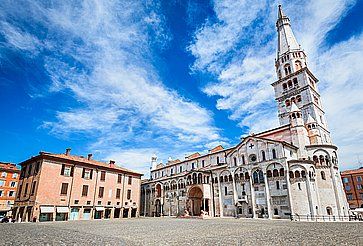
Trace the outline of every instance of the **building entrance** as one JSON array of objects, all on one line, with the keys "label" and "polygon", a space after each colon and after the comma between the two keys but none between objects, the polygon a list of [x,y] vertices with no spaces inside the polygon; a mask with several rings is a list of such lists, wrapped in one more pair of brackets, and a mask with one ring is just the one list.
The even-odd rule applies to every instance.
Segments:
[{"label": "building entrance", "polygon": [[188,197],[189,207],[190,205],[189,211],[192,216],[197,216],[201,215],[201,211],[203,208],[203,194],[202,190],[198,187],[192,187],[189,192]]},{"label": "building entrance", "polygon": [[161,203],[159,199],[158,198],[155,202],[155,215],[156,217],[160,217],[161,215]]}]

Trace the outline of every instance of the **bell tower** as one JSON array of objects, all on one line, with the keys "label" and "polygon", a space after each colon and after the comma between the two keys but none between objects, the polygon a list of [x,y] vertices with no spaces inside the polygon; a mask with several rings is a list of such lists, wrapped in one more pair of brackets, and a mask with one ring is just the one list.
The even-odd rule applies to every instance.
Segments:
[{"label": "bell tower", "polygon": [[289,114],[291,108],[295,103],[301,112],[303,121],[307,122],[310,114],[316,121],[317,130],[322,138],[322,144],[331,144],[330,134],[325,117],[325,113],[322,105],[319,92],[317,86],[318,80],[309,69],[307,65],[307,57],[304,51],[298,43],[292,30],[289,17],[284,14],[281,5],[279,5],[278,12],[278,18],[276,24],[278,35],[278,39],[277,56],[275,60],[275,66],[278,80],[272,84],[275,91],[275,98],[278,104],[278,113],[280,125],[285,125],[290,123]]}]

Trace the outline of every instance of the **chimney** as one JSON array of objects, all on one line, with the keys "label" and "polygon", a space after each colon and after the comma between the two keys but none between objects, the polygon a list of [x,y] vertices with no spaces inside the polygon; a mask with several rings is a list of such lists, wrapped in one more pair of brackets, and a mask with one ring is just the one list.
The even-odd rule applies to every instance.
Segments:
[{"label": "chimney", "polygon": [[115,165],[115,161],[111,160],[110,161],[109,163],[110,167],[114,167]]},{"label": "chimney", "polygon": [[65,155],[66,154],[68,157],[70,155],[71,149],[72,148],[67,148],[66,151]]},{"label": "chimney", "polygon": [[90,160],[91,160],[93,155],[91,153],[89,154],[88,155],[87,159]]}]

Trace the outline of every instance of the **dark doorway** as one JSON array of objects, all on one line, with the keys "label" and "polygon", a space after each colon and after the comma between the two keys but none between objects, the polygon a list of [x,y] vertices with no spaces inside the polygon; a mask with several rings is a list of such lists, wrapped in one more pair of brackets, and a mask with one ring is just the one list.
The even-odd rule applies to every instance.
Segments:
[{"label": "dark doorway", "polygon": [[120,208],[115,208],[114,213],[114,218],[120,218]]},{"label": "dark doorway", "polygon": [[125,208],[123,211],[123,218],[128,218],[129,208]]},{"label": "dark doorway", "polygon": [[137,208],[132,208],[131,213],[131,217],[136,217],[137,212]]},{"label": "dark doorway", "polygon": [[155,215],[156,217],[160,217],[161,215],[161,204],[159,199],[158,198],[155,202]]},{"label": "dark doorway", "polygon": [[109,219],[111,216],[111,209],[105,209],[105,214],[104,218],[107,219]]}]

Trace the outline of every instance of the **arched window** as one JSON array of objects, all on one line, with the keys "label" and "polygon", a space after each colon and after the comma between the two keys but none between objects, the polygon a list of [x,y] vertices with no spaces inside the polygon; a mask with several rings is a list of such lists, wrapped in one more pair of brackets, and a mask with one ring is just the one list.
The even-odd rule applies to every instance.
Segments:
[{"label": "arched window", "polygon": [[295,172],[295,178],[300,178],[300,173],[297,169]]},{"label": "arched window", "polygon": [[220,183],[223,183],[223,176],[220,176]]},{"label": "arched window", "polygon": [[195,172],[193,175],[193,184],[197,184],[197,176]]},{"label": "arched window", "polygon": [[263,151],[261,151],[262,161],[265,161],[266,160],[265,151],[261,150]]},{"label": "arched window", "polygon": [[283,83],[282,87],[283,85],[283,89],[284,91],[287,90],[287,84],[285,83]]},{"label": "arched window", "polygon": [[272,158],[275,159],[277,158],[276,151],[275,149],[272,149]]},{"label": "arched window", "polygon": [[242,164],[245,165],[245,158],[243,154],[242,157]]},{"label": "arched window", "polygon": [[216,159],[217,159],[217,164],[221,163],[220,162],[219,157],[218,155]]},{"label": "arched window", "polygon": [[279,215],[278,210],[277,208],[274,208],[274,215]]},{"label": "arched window", "polygon": [[264,176],[262,170],[260,170],[259,173],[259,181],[260,183],[264,183]]},{"label": "arched window", "polygon": [[281,177],[285,176],[284,175],[284,168],[281,168],[279,171]]},{"label": "arched window", "polygon": [[259,180],[258,171],[254,171],[253,176],[253,183],[259,183]]},{"label": "arched window", "polygon": [[237,158],[235,157],[233,158],[234,164],[234,166],[237,166]]},{"label": "arched window", "polygon": [[296,71],[299,71],[302,67],[301,62],[299,61],[295,61],[295,67]]},{"label": "arched window", "polygon": [[229,181],[232,182],[233,180],[231,173],[229,176]]},{"label": "arched window", "polygon": [[248,173],[249,172],[245,172],[245,179],[248,180],[250,179],[250,177]]},{"label": "arched window", "polygon": [[273,177],[278,177],[279,175],[279,173],[277,169],[274,169],[273,172]]},{"label": "arched window", "polygon": [[218,179],[219,178],[215,177],[215,183],[218,183]]},{"label": "arched window", "polygon": [[327,215],[333,215],[332,210],[332,208],[330,207],[326,207]]},{"label": "arched window", "polygon": [[240,179],[243,179],[244,178],[243,173],[240,173],[239,175]]},{"label": "arched window", "polygon": [[291,104],[289,99],[288,98],[285,102],[285,104],[288,108]]},{"label": "arched window", "polygon": [[298,185],[298,189],[301,190],[303,190],[301,188],[301,184],[299,182]]},{"label": "arched window", "polygon": [[321,171],[321,178],[324,180],[326,180],[325,172],[323,171]]},{"label": "arched window", "polygon": [[282,77],[280,69],[278,72],[278,78],[281,79]]},{"label": "arched window", "polygon": [[319,158],[320,164],[323,165],[325,164],[324,156],[322,155],[320,155]]},{"label": "arched window", "polygon": [[272,177],[272,173],[271,170],[267,170],[267,176],[268,178]]},{"label": "arched window", "polygon": [[285,74],[286,75],[292,74],[291,73],[291,68],[289,64],[287,64],[284,66]]},{"label": "arched window", "polygon": [[237,173],[234,175],[235,181],[238,181],[239,179],[239,177]]},{"label": "arched window", "polygon": [[201,184],[202,182],[202,175],[200,172],[198,175],[198,184]]},{"label": "arched window", "polygon": [[295,97],[292,97],[291,100],[291,104],[295,103],[296,101],[295,102]]},{"label": "arched window", "polygon": [[299,95],[296,96],[296,101],[299,102],[301,102],[301,96]]},{"label": "arched window", "polygon": [[289,176],[290,178],[294,178],[294,174],[293,171],[289,171]]},{"label": "arched window", "polygon": [[293,78],[293,83],[296,88],[298,86],[298,82],[297,78]]},{"label": "arched window", "polygon": [[224,182],[228,182],[228,176],[226,174],[224,177]]},{"label": "arched window", "polygon": [[315,154],[313,157],[313,160],[315,164],[319,164],[319,160],[317,156]]},{"label": "arched window", "polygon": [[291,80],[289,80],[288,83],[288,87],[291,88],[293,87],[293,84]]},{"label": "arched window", "polygon": [[303,169],[301,172],[301,174],[302,178],[306,178],[306,173]]}]

